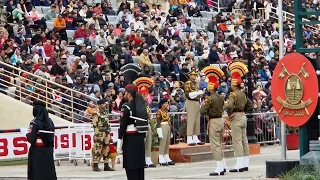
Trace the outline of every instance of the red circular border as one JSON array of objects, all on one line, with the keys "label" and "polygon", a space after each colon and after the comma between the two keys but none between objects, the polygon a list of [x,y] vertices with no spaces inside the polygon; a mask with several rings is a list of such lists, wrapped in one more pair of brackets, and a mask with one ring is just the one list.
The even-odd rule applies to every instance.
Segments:
[{"label": "red circular border", "polygon": [[[288,125],[294,127],[298,127],[306,123],[310,118],[313,114],[317,106],[319,89],[318,85],[318,81],[315,69],[311,63],[307,58],[302,55],[298,53],[291,53],[282,58],[278,63],[273,73],[271,85],[271,90],[272,102],[275,109],[279,116],[280,120],[284,121]],[[282,63],[290,74],[298,74],[303,66],[303,63],[306,71],[309,75],[309,78],[305,79],[302,75],[298,75],[302,81],[304,89],[304,92],[302,97],[302,101],[304,102],[311,98],[312,102],[307,108],[309,114],[308,116],[305,109],[298,110],[294,110],[283,108],[281,104],[277,100],[278,96],[279,97],[284,100],[286,100],[285,91],[285,82],[288,76],[287,74],[283,79],[278,78],[283,69]],[[284,111],[295,113],[298,111],[305,113],[303,116],[291,116],[282,114]],[[282,111],[280,113],[281,107]]]}]

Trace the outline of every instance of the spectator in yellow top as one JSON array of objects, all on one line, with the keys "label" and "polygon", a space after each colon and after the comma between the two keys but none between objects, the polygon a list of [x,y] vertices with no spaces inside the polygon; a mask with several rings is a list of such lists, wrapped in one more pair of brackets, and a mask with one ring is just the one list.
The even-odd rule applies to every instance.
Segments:
[{"label": "spectator in yellow top", "polygon": [[141,67],[149,66],[150,67],[152,66],[152,62],[151,62],[149,57],[149,53],[148,49],[144,49],[139,58],[139,63]]},{"label": "spectator in yellow top", "polygon": [[258,37],[252,47],[252,51],[253,50],[263,49],[262,44],[261,46],[260,40]]},{"label": "spectator in yellow top", "polygon": [[57,18],[54,19],[54,28],[58,30],[65,29],[66,27],[66,23],[64,18],[61,17],[63,16],[59,14]]},{"label": "spectator in yellow top", "polygon": [[63,18],[61,14],[59,14],[57,18],[54,19],[54,31],[58,32],[58,33],[60,36],[62,40],[69,40],[67,39],[66,26],[66,22],[64,18]]}]

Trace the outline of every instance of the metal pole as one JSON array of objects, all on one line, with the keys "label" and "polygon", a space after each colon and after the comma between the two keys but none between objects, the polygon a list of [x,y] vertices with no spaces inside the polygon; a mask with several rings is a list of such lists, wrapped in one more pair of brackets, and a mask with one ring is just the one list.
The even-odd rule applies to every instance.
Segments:
[{"label": "metal pole", "polygon": [[[283,46],[284,42],[283,35],[283,21],[282,4],[282,0],[278,0],[278,15],[279,33],[279,59],[282,59],[283,57]],[[283,160],[286,160],[286,125],[282,120],[281,122],[281,155]]]},{"label": "metal pole", "polygon": [[[246,29],[246,45],[247,47],[245,51],[247,51],[245,53],[247,58],[248,64],[248,68],[249,72],[247,77],[248,83],[247,82],[248,90],[248,98],[252,100],[253,83],[252,82],[252,68],[251,64],[253,60],[253,57],[251,52],[252,44],[251,33],[252,35],[251,27],[252,29],[251,22],[252,18],[251,14],[251,10],[250,6],[251,0],[247,0],[246,9],[245,27]],[[247,134],[248,142],[251,144],[257,143],[257,139],[255,136],[255,122],[253,119],[253,115],[249,114],[248,116],[247,114]]]}]

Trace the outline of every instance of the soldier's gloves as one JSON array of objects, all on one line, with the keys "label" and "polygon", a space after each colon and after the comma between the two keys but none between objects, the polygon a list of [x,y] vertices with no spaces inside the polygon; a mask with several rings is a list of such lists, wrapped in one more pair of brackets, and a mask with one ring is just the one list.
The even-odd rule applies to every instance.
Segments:
[{"label": "soldier's gloves", "polygon": [[118,139],[117,144],[117,151],[119,154],[122,153],[122,139]]},{"label": "soldier's gloves", "polygon": [[28,132],[28,128],[20,128],[20,132],[22,135],[26,135]]},{"label": "soldier's gloves", "polygon": [[157,128],[157,133],[159,138],[162,139],[163,139],[163,135],[162,130],[161,128]]}]

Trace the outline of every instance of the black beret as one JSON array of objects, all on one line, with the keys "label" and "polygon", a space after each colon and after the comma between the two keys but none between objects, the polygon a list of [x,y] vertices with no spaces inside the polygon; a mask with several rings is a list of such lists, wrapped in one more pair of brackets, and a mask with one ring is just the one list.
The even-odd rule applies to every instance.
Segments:
[{"label": "black beret", "polygon": [[41,106],[46,107],[46,104],[42,101],[38,100],[34,100],[36,101],[33,101],[33,106]]},{"label": "black beret", "polygon": [[161,99],[159,103],[159,108],[161,108],[161,107],[164,103],[168,102],[168,99],[167,99],[163,98],[165,99]]}]

